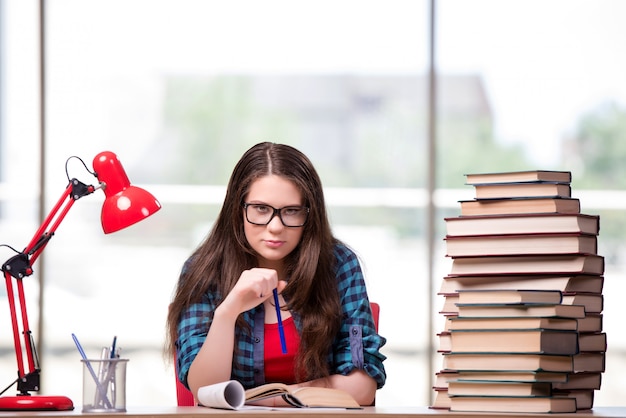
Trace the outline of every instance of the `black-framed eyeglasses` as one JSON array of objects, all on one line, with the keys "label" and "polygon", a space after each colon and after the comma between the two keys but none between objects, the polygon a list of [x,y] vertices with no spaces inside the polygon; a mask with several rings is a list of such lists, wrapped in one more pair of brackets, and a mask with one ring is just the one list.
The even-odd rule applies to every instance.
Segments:
[{"label": "black-framed eyeglasses", "polygon": [[243,203],[247,221],[252,224],[257,225],[266,225],[270,223],[274,216],[278,215],[279,218],[284,226],[289,227],[300,227],[304,226],[307,220],[309,212],[309,208],[304,206],[290,206],[279,208],[275,208],[269,205],[263,204]]}]

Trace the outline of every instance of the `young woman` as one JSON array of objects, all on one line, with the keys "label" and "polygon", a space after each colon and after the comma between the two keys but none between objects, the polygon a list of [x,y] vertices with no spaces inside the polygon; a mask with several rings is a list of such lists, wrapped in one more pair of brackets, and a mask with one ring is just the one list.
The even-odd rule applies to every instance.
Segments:
[{"label": "young woman", "polygon": [[[211,232],[185,263],[177,285],[167,321],[169,351],[176,356],[179,379],[196,395],[200,387],[232,379],[238,380],[246,388],[277,381],[297,386],[319,386],[339,388],[347,391],[362,405],[372,405],[376,390],[385,384],[384,356],[379,351],[386,341],[375,330],[363,276],[357,257],[351,250],[332,235],[326,211],[321,181],[309,158],[291,146],[266,142],[255,145],[245,153],[235,167],[228,184],[225,201]],[[283,353],[273,290],[277,290],[287,351]],[[271,405],[280,399],[268,399]]]}]

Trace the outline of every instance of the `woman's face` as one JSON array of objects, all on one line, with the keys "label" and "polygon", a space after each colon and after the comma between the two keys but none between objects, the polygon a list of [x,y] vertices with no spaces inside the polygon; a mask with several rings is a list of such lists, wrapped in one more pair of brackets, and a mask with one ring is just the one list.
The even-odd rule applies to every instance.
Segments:
[{"label": "woman's face", "polygon": [[[249,222],[246,217],[246,209],[242,213],[246,238],[249,244],[258,253],[259,267],[280,269],[284,258],[294,250],[300,241],[303,233],[303,227],[286,227],[276,213],[267,225],[257,225]],[[274,175],[270,175],[258,179],[252,183],[248,194],[244,203],[251,205],[247,208],[250,220],[255,221],[255,217],[263,216],[263,214],[269,215],[273,208],[279,209],[287,207],[300,207],[303,203],[301,193],[292,182],[282,177]],[[290,210],[286,210],[283,217],[287,223],[294,223],[287,218],[294,212]],[[257,207],[252,205],[266,205],[272,208]]]}]

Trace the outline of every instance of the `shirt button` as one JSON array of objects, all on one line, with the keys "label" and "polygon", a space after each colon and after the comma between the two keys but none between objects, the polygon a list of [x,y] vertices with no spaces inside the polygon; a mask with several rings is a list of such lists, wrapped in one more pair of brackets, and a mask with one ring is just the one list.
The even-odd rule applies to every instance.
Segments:
[{"label": "shirt button", "polygon": [[259,343],[260,342],[260,338],[259,337],[255,337],[254,341],[256,342],[254,343]]},{"label": "shirt button", "polygon": [[358,334],[358,330],[355,328],[352,329],[352,334],[355,336],[359,335]]}]

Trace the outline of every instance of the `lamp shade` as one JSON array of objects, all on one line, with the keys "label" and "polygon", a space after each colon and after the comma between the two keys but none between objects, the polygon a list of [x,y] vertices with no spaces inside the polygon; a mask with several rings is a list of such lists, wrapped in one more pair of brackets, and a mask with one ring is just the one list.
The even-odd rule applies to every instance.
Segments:
[{"label": "lamp shade", "polygon": [[136,186],[132,186],[116,154],[109,151],[105,151],[98,154],[93,161],[93,166],[96,176],[102,184],[105,197],[101,213],[101,221],[104,234],[112,233],[132,225],[146,218],[159,210],[161,206],[158,200],[149,192]]}]

